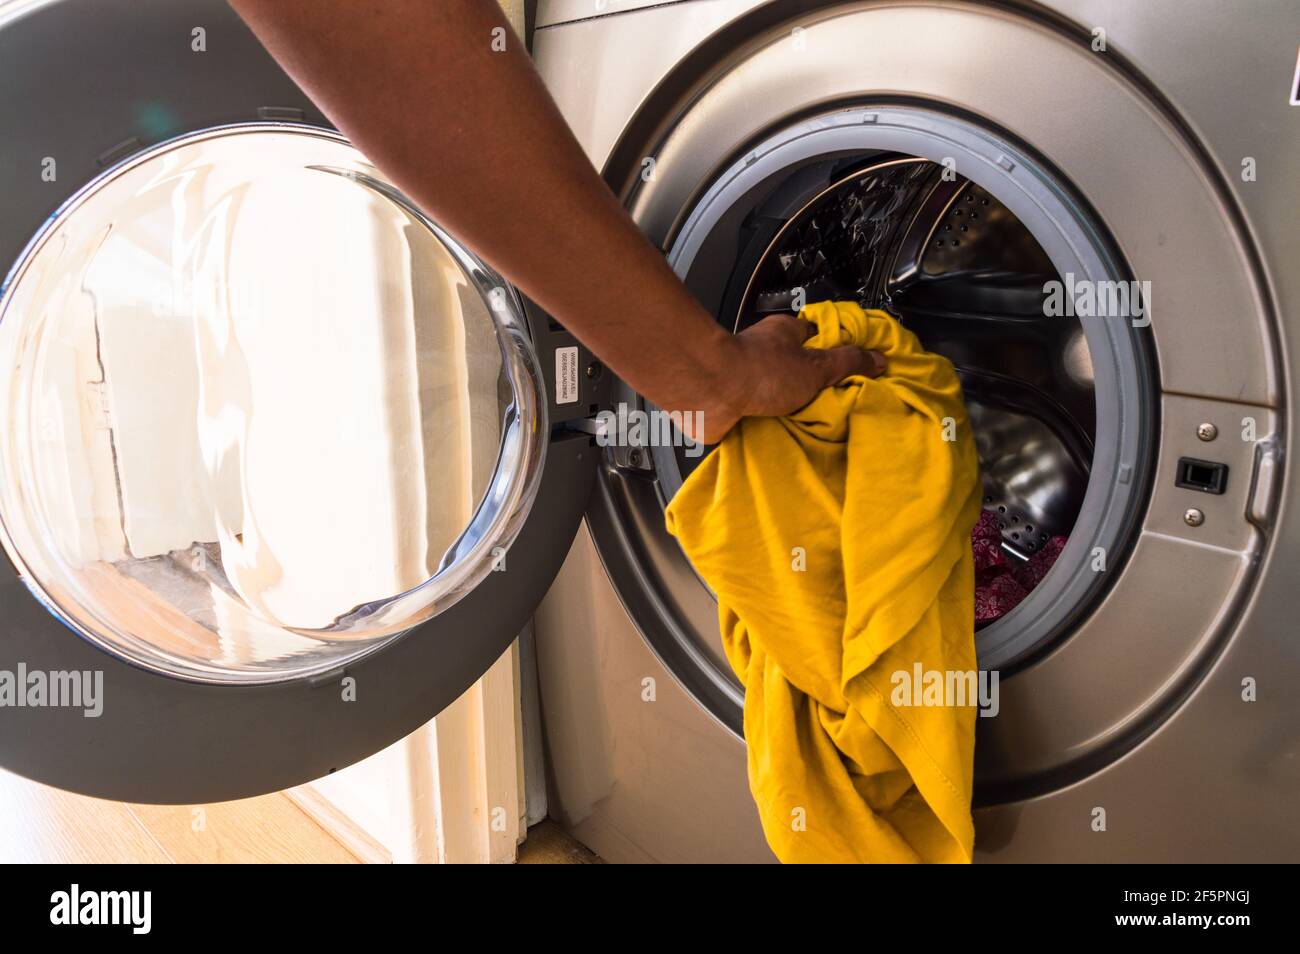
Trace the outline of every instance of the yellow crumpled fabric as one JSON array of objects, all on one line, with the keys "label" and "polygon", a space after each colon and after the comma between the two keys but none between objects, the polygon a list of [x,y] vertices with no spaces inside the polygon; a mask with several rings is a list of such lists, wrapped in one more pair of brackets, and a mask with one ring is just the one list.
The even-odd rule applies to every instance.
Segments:
[{"label": "yellow crumpled fabric", "polygon": [[744,721],[750,785],[770,847],[782,862],[970,862],[974,837],[971,808],[976,703],[912,705],[917,663],[923,673],[974,673],[974,572],[970,534],[981,509],[978,461],[957,375],[947,359],[925,352],[915,336],[887,314],[840,302],[821,302],[800,312],[819,329],[806,347],[829,348],[851,343],[886,354],[888,369],[879,380],[856,376],[825,390],[800,410],[784,418],[746,418],[690,476],[667,509],[667,525],[719,599],[721,634],[730,663],[745,687]]}]

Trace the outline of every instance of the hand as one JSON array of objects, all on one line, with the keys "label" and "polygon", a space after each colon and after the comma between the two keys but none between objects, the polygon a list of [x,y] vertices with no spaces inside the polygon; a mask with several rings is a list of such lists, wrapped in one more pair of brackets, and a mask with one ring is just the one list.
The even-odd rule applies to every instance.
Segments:
[{"label": "hand", "polygon": [[824,350],[803,348],[804,343],[816,333],[816,326],[792,315],[770,315],[729,340],[731,353],[727,359],[727,387],[702,406],[705,443],[717,443],[744,416],[778,416],[790,413],[807,404],[819,391],[854,374],[875,378],[884,372],[886,363],[883,354],[850,345]]}]

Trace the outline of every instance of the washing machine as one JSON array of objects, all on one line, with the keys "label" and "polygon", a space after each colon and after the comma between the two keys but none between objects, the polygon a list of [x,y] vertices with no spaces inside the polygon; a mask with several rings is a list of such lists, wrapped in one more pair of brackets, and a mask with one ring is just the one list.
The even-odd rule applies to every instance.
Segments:
[{"label": "washing machine", "polygon": [[[534,617],[551,814],[609,860],[770,861],[747,790],[739,686],[721,657],[714,599],[663,530],[663,507],[697,460],[675,447],[599,446],[592,420],[603,409],[644,406],[568,333],[395,190],[317,111],[220,0],[11,0],[0,7],[0,539],[7,554],[0,587],[0,767],[64,788],[129,801],[200,803],[286,788],[351,764],[422,725],[473,683]],[[1296,14],[1291,4],[1092,3],[576,1],[537,4],[531,37],[536,62],[590,157],[695,294],[731,329],[815,295],[851,296],[891,311],[960,367],[979,441],[988,509],[1009,560],[1060,552],[1020,603],[977,631],[981,666],[1002,676],[996,716],[979,720],[976,847],[982,860],[1294,860],[1297,710],[1286,691],[1300,670],[1288,606],[1300,533],[1286,460],[1298,281],[1294,274]],[[1053,281],[1061,314],[1045,311]]]},{"label": "washing machine", "polygon": [[[1300,830],[1290,814],[1300,792],[1300,714],[1290,690],[1300,659],[1291,606],[1300,542],[1289,463],[1300,284],[1295,272],[1300,186],[1292,171],[1300,133],[1297,79],[1300,12],[1293,3],[1084,0],[1034,2],[698,0],[682,2],[541,3],[533,45],[535,60],[593,162],[700,301],[731,329],[812,299],[849,298],[889,310],[959,368],[981,456],[986,510],[1003,553],[1019,565],[1042,565],[1017,599],[982,618],[975,634],[981,669],[999,674],[998,706],[976,721],[976,856],[981,862],[1297,860]],[[608,860],[770,861],[747,790],[740,687],[721,653],[715,602],[663,528],[662,510],[694,463],[677,448],[623,447],[606,452],[583,529],[536,619],[553,816]],[[611,401],[643,408],[637,395],[618,387]]]}]

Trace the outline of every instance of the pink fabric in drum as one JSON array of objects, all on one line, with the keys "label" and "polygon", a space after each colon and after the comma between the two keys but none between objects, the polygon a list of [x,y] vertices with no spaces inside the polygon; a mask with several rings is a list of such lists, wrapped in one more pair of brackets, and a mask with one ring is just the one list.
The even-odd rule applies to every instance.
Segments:
[{"label": "pink fabric in drum", "polygon": [[991,622],[1000,618],[1015,608],[1046,575],[1058,558],[1068,539],[1060,534],[1052,537],[1024,563],[1007,555],[1001,546],[1002,536],[997,512],[984,510],[971,534],[976,574],[975,603],[975,620],[977,624]]}]

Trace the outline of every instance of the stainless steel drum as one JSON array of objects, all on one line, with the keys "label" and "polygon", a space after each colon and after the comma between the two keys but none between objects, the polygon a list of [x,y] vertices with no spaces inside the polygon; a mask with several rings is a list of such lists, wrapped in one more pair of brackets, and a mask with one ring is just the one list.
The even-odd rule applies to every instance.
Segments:
[{"label": "stainless steel drum", "polygon": [[1053,536],[1069,534],[1083,501],[1090,469],[1095,426],[1092,365],[1077,317],[1044,317],[1044,285],[1058,276],[1053,265],[1026,227],[990,193],[939,164],[911,157],[869,160],[808,201],[771,239],[746,287],[734,319],[737,331],[771,313],[796,311],[800,301],[847,300],[890,311],[919,336],[925,346],[952,359],[961,376],[982,465],[985,507],[998,513],[1004,548],[1016,559],[1025,560]]}]

